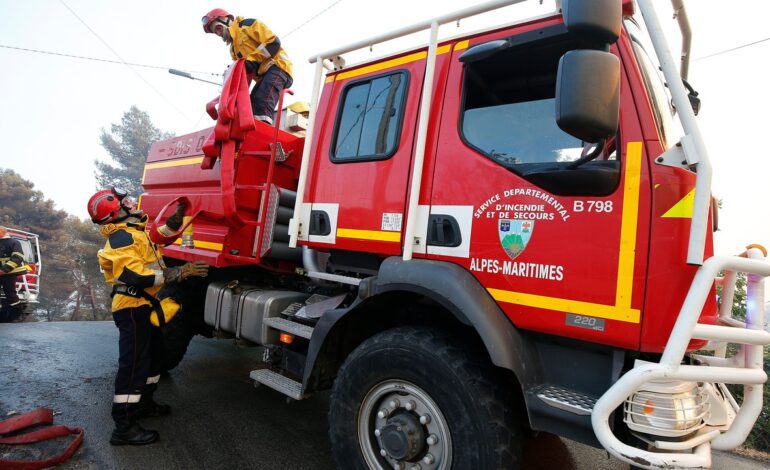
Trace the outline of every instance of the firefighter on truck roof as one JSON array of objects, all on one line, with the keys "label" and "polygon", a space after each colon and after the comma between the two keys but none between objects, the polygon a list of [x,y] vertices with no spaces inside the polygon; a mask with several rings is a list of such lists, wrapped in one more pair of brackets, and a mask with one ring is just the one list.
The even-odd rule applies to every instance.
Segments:
[{"label": "firefighter on truck roof", "polygon": [[16,282],[19,275],[26,273],[26,266],[24,262],[24,257],[21,246],[18,240],[10,237],[8,230],[4,227],[0,226],[0,286],[5,296],[7,305],[7,318],[0,318],[0,322],[5,321],[11,321],[14,316],[14,310],[22,303],[16,291]]},{"label": "firefighter on truck roof", "polygon": [[256,83],[250,95],[254,118],[272,125],[275,112],[275,108],[282,90],[291,86],[293,82],[291,63],[278,38],[264,23],[252,18],[235,17],[223,9],[218,8],[212,10],[201,18],[204,32],[215,34],[230,46],[230,53],[233,60],[245,59],[246,72],[255,79]]},{"label": "firefighter on truck roof", "polygon": [[165,266],[158,242],[169,244],[180,235],[186,204],[180,203],[165,225],[150,233],[145,230],[148,218],[121,189],[110,188],[95,193],[88,202],[88,211],[92,221],[100,226],[100,232],[107,240],[104,247],[97,255],[107,283],[113,286],[112,312],[114,321],[119,331],[119,362],[115,382],[115,391],[112,407],[112,417],[116,424],[110,440],[111,445],[143,445],[155,442],[159,436],[157,431],[144,429],[137,422],[140,418],[168,415],[170,406],[157,403],[152,399],[159,380],[163,347],[161,327],[179,310],[179,305],[170,298],[159,300],[157,296],[163,284],[180,282],[190,277],[206,277],[209,265],[200,261],[169,268]]}]

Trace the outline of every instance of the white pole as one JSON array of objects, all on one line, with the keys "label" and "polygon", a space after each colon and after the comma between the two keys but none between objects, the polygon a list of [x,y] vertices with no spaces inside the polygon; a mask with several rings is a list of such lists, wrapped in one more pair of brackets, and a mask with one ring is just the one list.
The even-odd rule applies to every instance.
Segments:
[{"label": "white pole", "polygon": [[[708,154],[686,91],[669,48],[663,31],[656,14],[651,0],[637,0],[646,24],[658,58],[684,130],[687,135],[681,140],[689,163],[697,165],[697,173],[695,189],[693,213],[691,223],[688,247],[687,264],[702,265],[704,253],[706,234],[708,228],[709,205],[711,201],[711,189],[712,169]],[[688,155],[688,147],[692,150]]]},{"label": "white pole", "polygon": [[[311,149],[313,143],[315,122],[321,86],[321,81],[323,74],[323,57],[317,57],[315,63],[315,72],[311,98],[309,119],[305,139],[298,183],[293,217],[289,222],[289,230],[290,238],[289,245],[292,249],[296,247],[299,233],[303,203]],[[305,226],[304,230],[309,229]]]},{"label": "white pole", "polygon": [[434,21],[431,25],[429,46],[422,92],[417,137],[407,212],[407,223],[404,235],[403,259],[407,261],[412,259],[416,221],[424,162],[426,141],[431,104],[433,83],[434,79],[439,23]]}]

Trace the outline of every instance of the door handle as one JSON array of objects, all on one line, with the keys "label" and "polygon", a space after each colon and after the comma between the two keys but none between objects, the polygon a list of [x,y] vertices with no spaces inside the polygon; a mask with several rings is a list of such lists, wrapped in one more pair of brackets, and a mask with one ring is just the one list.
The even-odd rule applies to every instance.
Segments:
[{"label": "door handle", "polygon": [[456,247],[462,243],[462,237],[458,222],[453,216],[442,214],[431,214],[429,218],[427,244],[431,246]]},{"label": "door handle", "polygon": [[331,227],[329,215],[325,211],[317,210],[312,210],[310,220],[309,235],[328,236],[331,232]]}]

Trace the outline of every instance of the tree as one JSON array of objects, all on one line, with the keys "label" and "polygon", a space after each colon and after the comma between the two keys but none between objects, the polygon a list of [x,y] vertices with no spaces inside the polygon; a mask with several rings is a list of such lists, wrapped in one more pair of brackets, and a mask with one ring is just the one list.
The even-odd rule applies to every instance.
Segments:
[{"label": "tree", "polygon": [[140,110],[136,106],[132,106],[123,116],[120,124],[112,124],[110,133],[102,129],[100,139],[102,147],[107,151],[114,165],[108,162],[95,161],[96,170],[95,177],[100,188],[111,187],[118,187],[127,191],[130,195],[137,197],[142,193],[141,182],[145,162],[151,146],[156,141],[169,138],[174,135],[161,131],[153,125],[148,114]]},{"label": "tree", "polygon": [[44,197],[43,193],[34,189],[34,184],[26,180],[12,170],[0,170],[0,224],[38,234],[40,239],[42,269],[40,283],[41,288],[38,308],[43,312],[46,320],[70,319],[72,315],[73,294],[86,291],[93,296],[96,308],[89,316],[95,319],[101,319],[108,315],[108,293],[99,269],[96,253],[103,246],[103,239],[94,225],[55,209],[53,201]]},{"label": "tree", "polygon": [[95,225],[89,221],[85,222],[71,216],[65,222],[65,228],[69,236],[67,251],[71,260],[72,274],[76,289],[75,309],[71,316],[71,320],[82,320],[86,319],[101,320],[109,317],[110,309],[110,290],[101,273],[97,259],[97,252],[104,246],[104,239]]},{"label": "tree", "polygon": [[63,211],[55,209],[53,201],[44,197],[43,193],[34,189],[34,184],[24,179],[12,170],[8,169],[0,169],[0,224],[39,234],[42,242],[47,242],[55,238],[62,225],[63,221],[67,214]]},{"label": "tree", "polygon": [[38,234],[39,238],[43,267],[40,281],[41,289],[40,298],[41,306],[48,312],[59,311],[63,304],[61,298],[66,298],[72,290],[72,282],[67,279],[61,279],[58,273],[57,263],[48,258],[49,254],[56,253],[61,243],[63,221],[67,216],[66,212],[55,209],[53,201],[46,199],[42,192],[34,190],[34,184],[24,179],[12,170],[1,170],[0,175],[0,224],[14,228]]}]

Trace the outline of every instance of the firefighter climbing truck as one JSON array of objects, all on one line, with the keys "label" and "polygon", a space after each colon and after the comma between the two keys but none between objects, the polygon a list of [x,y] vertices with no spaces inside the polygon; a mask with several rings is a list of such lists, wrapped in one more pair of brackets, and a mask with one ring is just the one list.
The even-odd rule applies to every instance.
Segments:
[{"label": "firefighter climbing truck", "polygon": [[9,307],[4,294],[0,294],[0,304],[1,302],[0,318],[4,318],[8,319],[15,316],[15,312],[19,312],[23,311],[31,304],[38,303],[38,299],[40,284],[41,261],[38,235],[28,232],[11,228],[6,229],[10,237],[19,241],[23,253],[25,266],[25,272],[18,275],[16,285],[16,290],[19,297],[23,304],[14,308]]},{"label": "firefighter climbing truck", "polygon": [[[208,105],[215,127],[154,144],[145,166],[141,206],[158,224],[184,195],[192,208],[184,235],[164,251],[168,263],[203,259],[215,268],[204,285],[190,292],[181,315],[194,330],[264,347],[263,363],[250,373],[252,379],[297,400],[331,388],[329,423],[333,454],[341,468],[454,469],[518,467],[522,440],[528,430],[549,432],[603,448],[632,465],[649,468],[710,467],[712,449],[731,449],[744,441],[762,409],[762,346],[770,343],[770,333],[763,331],[763,277],[770,274],[763,247],[752,245],[740,256],[715,256],[711,247],[717,208],[711,200],[709,157],[695,119],[699,98],[686,81],[691,31],[682,0],[671,1],[683,36],[681,60],[673,60],[651,0],[563,0],[557,12],[439,41],[439,26],[518,2],[490,1],[311,57],[315,72],[306,138],[254,121],[248,100],[248,79],[241,61],[232,66],[219,98]],[[404,35],[430,30],[428,45],[356,65],[345,65],[343,54]],[[748,273],[748,311],[745,321],[730,316],[736,271]],[[724,384],[743,384],[742,404],[733,397]],[[737,343],[740,353],[725,355],[726,343]],[[718,305],[715,289],[717,281],[725,286]]]}]

